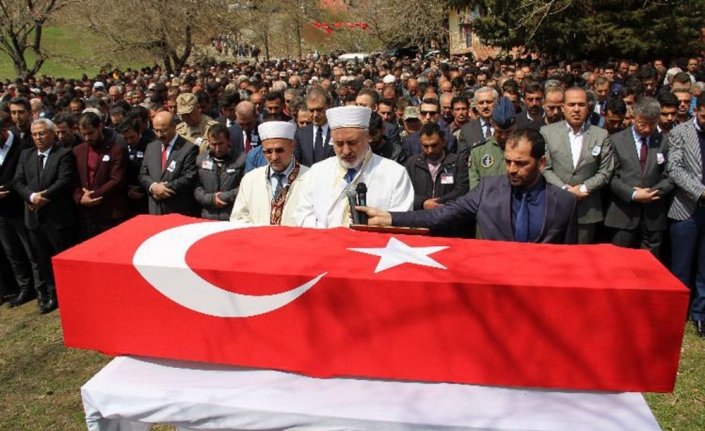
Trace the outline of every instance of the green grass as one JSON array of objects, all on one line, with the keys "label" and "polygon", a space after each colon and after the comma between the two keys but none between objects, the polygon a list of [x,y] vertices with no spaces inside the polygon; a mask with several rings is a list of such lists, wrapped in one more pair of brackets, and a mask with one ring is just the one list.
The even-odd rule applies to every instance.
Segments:
[{"label": "green grass", "polygon": [[[86,427],[80,395],[80,387],[112,359],[94,352],[66,348],[63,345],[59,311],[43,316],[38,313],[35,301],[14,309],[9,309],[6,304],[0,307],[0,430],[35,431],[85,431]],[[705,341],[696,336],[692,327],[688,325],[683,345],[676,390],[671,394],[646,394],[646,399],[659,423],[664,431],[701,431],[705,429],[705,388],[701,388],[705,380]],[[163,431],[174,430],[170,427],[160,426],[153,429]]]},{"label": "green grass", "polygon": [[[79,78],[84,73],[91,77],[97,74],[101,68],[109,64],[120,67],[124,70],[129,67],[138,69],[153,64],[152,59],[145,59],[141,62],[127,56],[114,56],[105,53],[99,38],[84,31],[71,26],[62,26],[58,27],[45,27],[43,31],[43,39],[42,46],[52,57],[44,63],[37,76],[45,75],[54,77]],[[14,69],[12,61],[5,53],[0,53],[0,79],[14,79],[17,75]],[[27,56],[28,65],[34,64],[34,56],[32,52],[28,51]]]}]

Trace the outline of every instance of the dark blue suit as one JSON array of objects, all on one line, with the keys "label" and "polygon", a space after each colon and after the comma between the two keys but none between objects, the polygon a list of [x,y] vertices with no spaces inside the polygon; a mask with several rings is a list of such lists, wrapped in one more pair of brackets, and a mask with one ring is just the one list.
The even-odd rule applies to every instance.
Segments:
[{"label": "dark blue suit", "polygon": [[309,125],[304,128],[296,131],[294,139],[296,145],[294,155],[297,161],[301,164],[308,167],[312,166],[315,163],[333,156],[335,155],[333,148],[330,144],[330,128],[327,135],[325,136],[323,149],[324,153],[323,158],[316,158],[314,152],[314,125]]},{"label": "dark blue suit", "polygon": [[[512,220],[511,202],[512,198],[512,188],[508,176],[484,177],[478,186],[462,197],[431,210],[396,213],[392,213],[392,222],[393,226],[426,227],[435,228],[452,225],[469,218],[475,217],[484,240],[514,241],[515,236]],[[546,212],[542,230],[535,242],[539,243],[571,244],[577,242],[577,199],[571,194],[551,184],[546,183]]]}]

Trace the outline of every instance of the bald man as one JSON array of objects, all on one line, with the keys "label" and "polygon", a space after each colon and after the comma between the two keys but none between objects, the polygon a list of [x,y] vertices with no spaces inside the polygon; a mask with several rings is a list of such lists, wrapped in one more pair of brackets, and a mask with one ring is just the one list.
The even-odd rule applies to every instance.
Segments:
[{"label": "bald man", "polygon": [[243,152],[248,153],[254,147],[260,144],[257,131],[258,121],[255,105],[249,101],[242,101],[236,107],[236,123],[229,128],[231,147],[236,156]]},{"label": "bald man", "polygon": [[153,130],[158,139],[147,145],[139,177],[140,185],[148,192],[149,200],[149,213],[157,215],[176,213],[191,216],[197,216],[199,212],[194,196],[194,190],[198,176],[196,161],[199,152],[198,147],[177,134],[176,130],[177,122],[172,114],[168,112],[159,112],[153,119]]}]

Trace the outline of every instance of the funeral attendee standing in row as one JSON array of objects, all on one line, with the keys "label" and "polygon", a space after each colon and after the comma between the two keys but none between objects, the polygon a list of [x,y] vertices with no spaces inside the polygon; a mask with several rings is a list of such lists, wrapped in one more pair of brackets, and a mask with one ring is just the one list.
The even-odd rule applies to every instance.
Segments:
[{"label": "funeral attendee standing in row", "polygon": [[543,174],[547,181],[575,195],[578,200],[579,244],[590,244],[594,242],[596,225],[603,220],[601,189],[609,185],[614,168],[614,157],[607,131],[586,122],[589,114],[588,96],[584,89],[575,87],[566,90],[563,110],[565,121],[542,127],[541,131],[546,141],[546,163]]},{"label": "funeral attendee standing in row", "polygon": [[208,141],[209,149],[197,158],[198,180],[194,195],[196,200],[201,206],[201,218],[216,220],[229,220],[243,175],[246,156],[244,152],[237,154],[232,150],[228,128],[220,123],[210,127],[208,131]]},{"label": "funeral attendee standing in row", "polygon": [[25,202],[25,224],[28,229],[33,252],[41,275],[45,283],[37,290],[41,314],[49,313],[58,307],[51,258],[75,244],[77,221],[75,205],[72,198],[75,185],[77,181],[76,172],[76,163],[74,155],[70,150],[55,144],[54,124],[49,120],[41,119],[33,122],[31,126],[31,135],[37,148],[29,148],[22,153],[15,177],[15,190]]},{"label": "funeral attendee standing in row", "polygon": [[668,155],[668,142],[657,130],[660,113],[659,103],[654,98],[644,97],[633,105],[634,120],[631,127],[610,136],[615,156],[615,165],[614,174],[610,184],[612,195],[605,216],[604,225],[613,229],[612,243],[621,247],[641,248],[649,250],[659,258],[664,231],[667,227],[668,195],[673,190],[673,184],[667,175],[666,162]]},{"label": "funeral attendee standing in row", "polygon": [[230,220],[260,225],[281,225],[292,226],[296,225],[293,215],[298,204],[304,178],[308,168],[296,160],[294,156],[295,144],[294,140],[296,128],[291,122],[280,121],[270,121],[262,123],[259,127],[259,135],[262,141],[262,150],[267,162],[267,166],[260,167],[246,174],[242,180]]},{"label": "funeral attendee standing in row", "polygon": [[[22,153],[30,147],[23,146],[23,141],[17,139],[10,130],[12,124],[10,115],[0,111],[0,241],[19,289],[19,293],[10,303],[10,307],[16,307],[33,299],[36,294],[36,288],[40,288],[42,280],[31,250],[29,234],[24,222],[24,204],[22,199],[15,189],[14,178]],[[3,296],[12,292],[2,291]],[[12,283],[2,283],[6,286]]]},{"label": "funeral attendee standing in row", "polygon": [[175,117],[167,112],[160,112],[153,118],[153,128],[158,139],[147,146],[140,173],[140,183],[149,196],[149,213],[158,215],[175,213],[191,216],[197,216],[198,208],[193,193],[197,179],[196,159],[198,154],[198,147],[177,134]]},{"label": "funeral attendee standing in row", "polygon": [[311,112],[313,124],[302,129],[296,131],[295,142],[296,142],[295,157],[302,164],[309,167],[318,162],[334,156],[334,151],[330,143],[331,136],[330,129],[326,112],[332,105],[332,99],[329,93],[321,87],[313,87],[306,96],[306,106],[309,112]]},{"label": "funeral attendee standing in row", "polygon": [[88,111],[79,117],[78,127],[85,141],[72,149],[76,160],[79,183],[74,191],[73,197],[77,205],[80,224],[80,240],[85,240],[93,237],[115,226],[125,220],[128,215],[127,201],[125,193],[126,177],[128,162],[128,154],[126,148],[107,139],[103,133],[103,123],[98,115]]},{"label": "funeral attendee standing in row", "polygon": [[356,190],[359,183],[367,184],[366,198],[369,205],[387,210],[398,211],[410,210],[413,205],[413,189],[408,175],[404,167],[392,161],[374,154],[370,149],[368,132],[371,110],[365,107],[346,106],[329,109],[326,113],[330,127],[331,141],[336,156],[313,165],[305,177],[301,199],[294,215],[297,225],[308,227],[321,227],[325,228],[347,226],[351,223],[351,211],[347,194],[347,190]]},{"label": "funeral attendee standing in row", "polygon": [[[447,202],[459,198],[468,192],[468,171],[466,162],[458,160],[458,155],[446,151],[444,132],[437,123],[428,123],[423,125],[420,131],[422,154],[415,155],[408,159],[405,165],[413,186],[414,194],[413,210],[430,209],[443,205]],[[441,229],[433,230],[432,235],[439,236],[470,237],[472,224],[469,219],[460,222],[456,225]]]},{"label": "funeral attendee standing in row", "polygon": [[671,270],[676,277],[692,290],[690,315],[700,336],[705,338],[705,172],[703,168],[705,161],[705,93],[698,96],[695,118],[673,128],[668,138],[670,155],[667,161],[668,173],[676,186],[674,197],[668,216],[672,221],[670,229],[672,257]]},{"label": "funeral attendee standing in row", "polygon": [[389,212],[371,205],[357,208],[368,215],[368,225],[419,227],[427,227],[433,229],[452,227],[465,220],[475,218],[484,239],[493,240],[540,243],[568,244],[577,242],[577,202],[574,196],[547,182],[540,173],[545,164],[545,141],[542,135],[532,128],[515,131],[509,138],[504,153],[507,175],[483,178],[479,186],[457,199],[432,209],[409,212]]}]

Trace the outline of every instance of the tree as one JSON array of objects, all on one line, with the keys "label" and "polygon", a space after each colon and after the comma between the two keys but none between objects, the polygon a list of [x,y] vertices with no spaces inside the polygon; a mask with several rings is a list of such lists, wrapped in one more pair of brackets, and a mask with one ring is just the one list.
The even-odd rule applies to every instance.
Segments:
[{"label": "tree", "polygon": [[[41,47],[44,24],[50,18],[67,5],[68,0],[0,0],[0,50],[11,58],[17,75],[24,78],[36,75],[49,55]],[[31,67],[28,63],[27,55],[28,51],[34,53],[34,61]]]},{"label": "tree", "polygon": [[611,57],[626,57],[637,60],[645,60],[657,57],[669,57],[694,53],[704,48],[700,38],[705,0],[499,0],[470,1],[458,0],[447,0],[451,7],[479,6],[482,16],[473,21],[473,31],[488,44],[505,48],[520,47],[541,52],[558,59],[589,58],[605,60]]},{"label": "tree", "polygon": [[103,0],[75,0],[77,17],[88,30],[100,36],[105,40],[107,52],[144,52],[162,62],[169,73],[177,71],[187,63],[196,44],[208,44],[211,38],[228,32],[229,26],[234,24],[221,0],[189,0],[185,1],[163,0],[125,0],[111,3],[111,8],[105,8]]},{"label": "tree", "polygon": [[401,45],[413,45],[426,48],[434,43],[441,43],[446,39],[448,31],[446,23],[446,8],[442,2],[431,2],[420,0],[361,0],[356,2],[348,9],[354,20],[368,23],[370,32],[386,46]]}]

